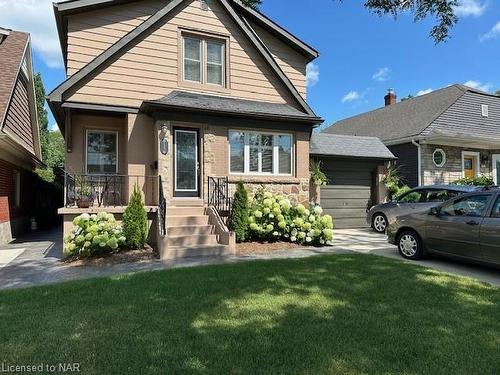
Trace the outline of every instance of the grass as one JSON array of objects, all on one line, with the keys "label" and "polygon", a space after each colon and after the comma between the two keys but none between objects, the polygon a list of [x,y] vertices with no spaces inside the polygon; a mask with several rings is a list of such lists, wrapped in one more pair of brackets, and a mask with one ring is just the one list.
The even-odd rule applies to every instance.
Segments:
[{"label": "grass", "polygon": [[172,374],[177,373],[210,374],[255,374],[259,373],[306,374],[404,373],[409,374],[491,374],[500,372],[500,290],[473,280],[454,276],[389,259],[363,255],[335,255],[296,260],[257,262],[174,270],[76,282],[0,293],[0,363],[14,364],[80,362],[82,374]]}]

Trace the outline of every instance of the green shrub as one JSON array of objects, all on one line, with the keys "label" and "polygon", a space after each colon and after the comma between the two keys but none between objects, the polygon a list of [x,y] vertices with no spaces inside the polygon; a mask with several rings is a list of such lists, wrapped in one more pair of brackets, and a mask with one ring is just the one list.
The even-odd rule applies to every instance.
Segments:
[{"label": "green shrub", "polygon": [[73,221],[75,228],[71,234],[66,236],[64,240],[64,255],[68,256],[77,255],[84,257],[106,253],[115,251],[125,244],[126,240],[121,227],[118,226],[113,215],[102,212],[93,215],[83,214],[77,217]]},{"label": "green shrub", "polygon": [[329,181],[326,175],[323,171],[321,165],[321,161],[311,161],[310,164],[310,170],[311,180],[315,186],[323,186],[328,185]]},{"label": "green shrub", "polygon": [[261,189],[256,194],[252,204],[251,213],[249,220],[250,238],[262,241],[272,242],[282,240],[301,244],[322,245],[326,244],[333,240],[333,218],[329,215],[322,215],[323,211],[320,206],[310,206],[309,210],[303,204],[292,204],[290,200],[278,195],[274,195]]},{"label": "green shrub", "polygon": [[[393,199],[397,200],[399,199],[405,194],[412,190],[409,186],[405,185],[403,186],[398,188],[398,189],[393,196]],[[416,193],[417,195],[419,194],[417,193]]]},{"label": "green shrub", "polygon": [[229,219],[228,225],[230,230],[235,233],[237,242],[243,242],[247,239],[248,233],[249,202],[247,192],[244,186],[241,182],[237,184],[237,189],[235,193],[232,208]]},{"label": "green shrub", "polygon": [[148,228],[147,213],[145,209],[141,194],[137,186],[135,186],[129,204],[124,213],[123,218],[123,228],[124,234],[127,239],[127,246],[134,249],[143,249],[146,243],[148,236]]},{"label": "green shrub", "polygon": [[35,170],[35,174],[42,180],[49,183],[53,183],[55,180],[55,174],[52,168],[48,167],[46,168],[36,168]]},{"label": "green shrub", "polygon": [[483,175],[479,176],[471,177],[466,177],[455,181],[452,183],[458,185],[475,186],[486,186],[484,187],[492,186],[494,185],[494,181],[491,177]]}]

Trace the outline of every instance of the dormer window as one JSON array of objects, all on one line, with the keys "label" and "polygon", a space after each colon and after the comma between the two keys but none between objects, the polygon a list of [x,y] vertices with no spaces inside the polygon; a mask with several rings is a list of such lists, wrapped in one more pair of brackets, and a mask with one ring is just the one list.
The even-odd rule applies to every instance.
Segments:
[{"label": "dormer window", "polygon": [[204,37],[197,35],[183,35],[183,81],[187,83],[192,83],[212,86],[225,87],[225,57],[226,43],[224,40],[220,40],[209,37]]}]

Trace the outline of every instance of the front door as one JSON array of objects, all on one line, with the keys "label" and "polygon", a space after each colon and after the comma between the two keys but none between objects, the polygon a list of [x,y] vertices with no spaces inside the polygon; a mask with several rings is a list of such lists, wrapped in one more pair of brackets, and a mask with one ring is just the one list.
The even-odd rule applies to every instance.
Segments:
[{"label": "front door", "polygon": [[199,134],[197,129],[181,128],[174,128],[174,197],[200,197],[199,180]]},{"label": "front door", "polygon": [[492,169],[494,181],[495,185],[500,185],[500,154],[496,154],[492,156]]},{"label": "front door", "polygon": [[476,156],[470,155],[465,155],[463,161],[464,165],[463,166],[464,172],[464,176],[470,178],[474,177],[476,176],[478,171],[476,169],[477,161]]}]

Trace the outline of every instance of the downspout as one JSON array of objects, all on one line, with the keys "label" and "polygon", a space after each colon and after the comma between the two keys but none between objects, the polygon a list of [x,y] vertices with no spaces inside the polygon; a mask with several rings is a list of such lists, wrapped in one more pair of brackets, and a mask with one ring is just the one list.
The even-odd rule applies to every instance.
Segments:
[{"label": "downspout", "polygon": [[422,180],[421,161],[421,145],[414,139],[412,139],[411,143],[417,147],[417,162],[418,180],[418,185],[421,186],[422,186]]}]

